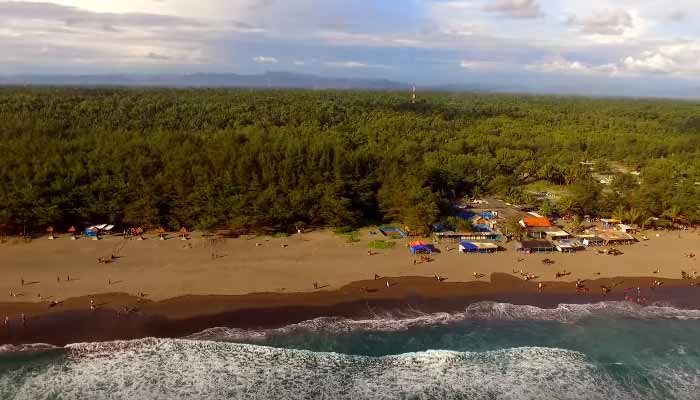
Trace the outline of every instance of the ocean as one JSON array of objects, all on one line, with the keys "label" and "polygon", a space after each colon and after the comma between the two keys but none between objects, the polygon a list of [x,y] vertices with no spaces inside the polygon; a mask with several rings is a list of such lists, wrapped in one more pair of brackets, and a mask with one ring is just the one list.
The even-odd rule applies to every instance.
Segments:
[{"label": "ocean", "polygon": [[487,302],[472,305],[460,313],[423,314],[413,310],[381,315],[361,321],[332,318],[322,318],[278,329],[252,331],[216,327],[182,339],[148,339],[102,343],[80,343],[58,348],[46,345],[0,346],[0,399],[416,399],[700,399],[700,311],[657,306],[643,307],[627,302],[606,302],[584,305],[560,305],[556,310]]}]

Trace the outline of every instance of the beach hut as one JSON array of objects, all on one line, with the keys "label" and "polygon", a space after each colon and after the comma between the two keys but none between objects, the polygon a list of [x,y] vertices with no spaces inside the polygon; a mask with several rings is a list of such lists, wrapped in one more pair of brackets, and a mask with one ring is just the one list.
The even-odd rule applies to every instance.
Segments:
[{"label": "beach hut", "polygon": [[616,230],[609,229],[607,230],[600,229],[596,231],[596,235],[602,239],[603,239],[605,246],[618,245],[627,245],[635,243],[636,239],[631,235],[627,233]]},{"label": "beach hut", "polygon": [[607,229],[611,229],[622,223],[619,219],[609,218],[611,219],[601,219],[602,225],[603,223],[603,228]]},{"label": "beach hut", "polygon": [[526,253],[545,252],[551,252],[556,250],[556,248],[550,241],[546,240],[523,240],[515,243],[515,251],[522,251]]},{"label": "beach hut", "polygon": [[72,226],[68,229],[68,233],[72,234],[71,235],[71,240],[76,240],[76,235],[77,229],[73,226]]},{"label": "beach hut", "polygon": [[48,239],[50,240],[54,240],[54,228],[51,226],[49,226],[46,230],[49,235]]},{"label": "beach hut", "polygon": [[186,227],[182,227],[179,231],[179,236],[183,241],[188,240],[188,231]]}]

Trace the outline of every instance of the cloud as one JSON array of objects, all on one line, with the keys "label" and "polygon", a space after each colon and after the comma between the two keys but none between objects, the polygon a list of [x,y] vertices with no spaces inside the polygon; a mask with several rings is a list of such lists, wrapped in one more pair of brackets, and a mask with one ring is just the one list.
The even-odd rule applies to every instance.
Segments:
[{"label": "cloud", "polygon": [[219,21],[204,21],[190,18],[157,14],[96,12],[70,6],[39,2],[0,2],[0,37],[0,63],[9,61],[12,65],[0,65],[0,69],[7,71],[11,68],[21,71],[31,68],[38,70],[62,68],[70,68],[73,62],[80,67],[87,65],[108,66],[111,72],[115,66],[127,68],[141,64],[153,66],[153,61],[169,61],[168,65],[198,65],[214,61],[212,57],[211,44],[224,37],[252,34],[260,29],[231,20]]},{"label": "cloud", "polygon": [[464,69],[471,70],[488,70],[495,69],[503,65],[503,63],[493,61],[475,60],[462,60],[460,63],[460,67]]},{"label": "cloud", "polygon": [[305,64],[305,62],[301,60],[295,60],[294,62],[293,60],[293,65],[298,66],[304,66]]},{"label": "cloud", "polygon": [[150,52],[145,56],[148,58],[154,60],[159,60],[161,61],[168,60],[172,59],[170,57],[162,54],[159,54],[154,52]]},{"label": "cloud", "polygon": [[483,7],[483,11],[501,14],[513,18],[536,18],[544,15],[539,5],[536,0],[501,0],[494,3],[495,4],[490,4]]},{"label": "cloud", "polygon": [[279,62],[277,58],[273,57],[259,56],[253,58],[253,61],[259,64],[276,64]]},{"label": "cloud", "polygon": [[571,61],[561,57],[555,57],[546,61],[535,63],[525,65],[526,70],[538,72],[566,74],[583,74],[587,75],[602,74],[612,75],[618,72],[618,67],[614,64],[608,64],[594,65],[577,61]]},{"label": "cloud", "polygon": [[627,11],[619,9],[616,10],[606,9],[594,13],[586,17],[582,18],[571,16],[568,20],[569,25],[576,27],[583,33],[597,35],[622,35],[628,30],[634,28],[633,18]]},{"label": "cloud", "polygon": [[325,66],[335,68],[346,68],[350,69],[365,68],[388,68],[384,65],[373,64],[369,64],[364,62],[352,61],[329,61],[324,63]]},{"label": "cloud", "polygon": [[687,16],[686,12],[682,10],[675,10],[668,15],[668,19],[679,22],[679,21],[683,21]]}]

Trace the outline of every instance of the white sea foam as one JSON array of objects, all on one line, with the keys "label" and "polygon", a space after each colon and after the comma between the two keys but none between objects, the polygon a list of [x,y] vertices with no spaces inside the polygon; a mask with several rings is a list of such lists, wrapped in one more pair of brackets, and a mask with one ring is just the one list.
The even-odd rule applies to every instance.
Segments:
[{"label": "white sea foam", "polygon": [[642,394],[626,392],[579,353],[560,349],[529,347],[478,353],[464,353],[448,351],[431,351],[376,358],[273,348],[241,344],[185,340],[145,339],[136,341],[95,344],[79,344],[67,346],[65,358],[60,364],[18,371],[0,376],[0,398],[29,399],[45,398],[138,399],[392,399],[400,398],[511,399],[616,399],[645,398]]},{"label": "white sea foam", "polygon": [[587,304],[562,304],[555,308],[549,309],[526,305],[515,305],[506,303],[481,302],[470,305],[463,313],[440,313],[428,314],[413,312],[414,316],[407,316],[405,312],[401,316],[384,315],[371,319],[357,320],[333,317],[323,317],[275,329],[247,330],[235,328],[216,327],[188,336],[188,339],[200,340],[262,342],[274,336],[281,336],[307,332],[322,332],[334,334],[353,332],[394,332],[427,326],[449,325],[467,320],[548,321],[571,323],[591,318],[669,319],[687,320],[692,319],[700,319],[700,310],[680,309],[662,306],[642,306],[629,302],[603,302]]},{"label": "white sea foam", "polygon": [[618,302],[604,302],[585,304],[562,304],[555,308],[549,309],[525,305],[515,305],[506,303],[481,302],[470,305],[465,312],[465,317],[472,319],[503,320],[530,320],[541,321],[574,322],[590,318],[620,318],[643,319],[675,319],[679,320],[700,319],[700,310],[686,309],[681,309],[665,306],[642,306],[635,303],[622,301]]},{"label": "white sea foam", "polygon": [[12,345],[10,344],[0,345],[0,355],[6,354],[19,353],[35,353],[56,350],[61,348],[52,345],[40,343],[34,344]]}]

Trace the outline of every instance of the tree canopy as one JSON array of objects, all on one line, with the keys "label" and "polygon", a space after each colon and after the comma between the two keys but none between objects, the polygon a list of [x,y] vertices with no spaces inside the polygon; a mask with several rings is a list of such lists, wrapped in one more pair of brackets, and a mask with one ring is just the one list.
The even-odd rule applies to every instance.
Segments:
[{"label": "tree canopy", "polygon": [[[617,207],[634,211],[634,217],[669,215],[675,220],[700,221],[700,103],[683,101],[440,93],[419,93],[419,103],[410,105],[407,93],[356,91],[80,88],[6,88],[0,88],[0,223],[10,227],[52,225],[59,228],[94,222],[209,229],[222,226],[235,228],[286,227],[302,222],[314,225],[350,226],[397,219],[417,231],[449,212],[451,201],[462,196],[495,193],[518,202],[530,200],[523,187],[534,179],[568,187],[570,195],[555,208],[579,214],[612,214]],[[639,177],[620,172],[607,187],[594,179],[583,161],[597,161],[602,168],[613,162],[639,172]]]}]

